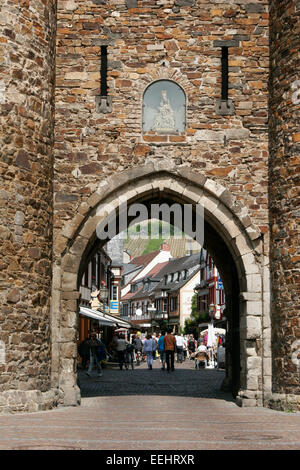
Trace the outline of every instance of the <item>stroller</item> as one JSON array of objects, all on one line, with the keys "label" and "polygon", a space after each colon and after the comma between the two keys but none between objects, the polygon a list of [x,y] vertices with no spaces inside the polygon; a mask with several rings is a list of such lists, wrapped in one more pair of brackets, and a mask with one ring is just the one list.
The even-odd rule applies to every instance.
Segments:
[{"label": "stroller", "polygon": [[191,356],[194,360],[195,369],[201,370],[199,369],[204,366],[205,369],[207,366],[208,356],[207,352],[203,351],[196,351],[194,354],[193,352]]}]

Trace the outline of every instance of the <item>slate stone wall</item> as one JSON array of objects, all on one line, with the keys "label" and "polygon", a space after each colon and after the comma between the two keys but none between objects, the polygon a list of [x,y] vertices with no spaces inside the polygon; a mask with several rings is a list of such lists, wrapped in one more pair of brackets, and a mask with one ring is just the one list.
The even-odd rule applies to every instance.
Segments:
[{"label": "slate stone wall", "polygon": [[282,394],[300,394],[300,375],[296,362],[297,354],[300,358],[300,279],[299,270],[300,262],[299,223],[300,219],[299,202],[300,108],[300,62],[299,58],[300,42],[300,5],[299,1],[282,0],[270,2],[270,52],[271,56],[270,85],[270,216],[271,238],[270,252],[271,257],[272,293],[273,298],[272,309],[273,385],[273,391]]},{"label": "slate stone wall", "polygon": [[[0,363],[0,411],[8,406],[11,411],[49,407],[53,400],[49,397],[51,356],[50,339],[50,312],[52,245],[52,203],[53,161],[52,157],[54,112],[53,90],[54,86],[54,63],[55,1],[29,0],[10,1],[2,0],[0,8],[0,178],[0,224],[0,339],[5,350],[5,361]],[[43,392],[47,395],[44,401]]]},{"label": "slate stone wall", "polygon": [[[55,169],[54,202],[56,214],[54,233],[59,233],[63,222],[73,219],[79,207],[93,192],[102,179],[117,172],[142,165],[151,160],[166,157],[178,164],[188,166],[222,183],[248,207],[248,214],[268,238],[268,97],[267,93],[269,57],[268,20],[268,1],[259,1],[250,3],[238,0],[229,2],[205,1],[142,0],[137,2],[71,0],[58,2],[56,90]],[[185,90],[187,101],[187,126],[184,135],[142,134],[142,99],[145,88],[151,83],[161,78],[174,80]],[[221,45],[229,45],[229,99],[234,103],[234,115],[221,115],[217,109],[217,103],[221,96]],[[109,102],[99,107],[100,89],[101,46],[107,46],[108,62],[108,90]],[[53,253],[58,256],[62,247],[58,241]]]}]

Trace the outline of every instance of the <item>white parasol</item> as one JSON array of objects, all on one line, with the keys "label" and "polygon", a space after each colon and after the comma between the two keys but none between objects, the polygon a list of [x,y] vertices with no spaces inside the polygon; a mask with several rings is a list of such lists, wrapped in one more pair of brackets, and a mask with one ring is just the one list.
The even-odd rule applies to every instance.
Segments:
[{"label": "white parasol", "polygon": [[214,347],[216,344],[216,338],[214,329],[213,322],[212,322],[208,324],[208,334],[207,343],[207,347]]},{"label": "white parasol", "polygon": [[[217,334],[224,335],[226,334],[226,330],[222,328],[214,328],[214,333]],[[208,329],[207,329],[200,331],[200,335],[202,336],[206,333],[208,333]]]}]

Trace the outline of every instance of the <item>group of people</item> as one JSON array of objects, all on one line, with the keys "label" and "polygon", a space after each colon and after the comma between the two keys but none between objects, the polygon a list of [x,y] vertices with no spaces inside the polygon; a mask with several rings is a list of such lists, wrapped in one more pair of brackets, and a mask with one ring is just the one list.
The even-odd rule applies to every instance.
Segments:
[{"label": "group of people", "polygon": [[88,369],[86,374],[91,377],[93,368],[97,367],[98,377],[102,377],[102,370],[101,361],[107,357],[108,355],[107,349],[104,343],[97,337],[96,332],[88,335],[86,339],[82,341],[78,348],[78,352],[82,359],[82,365],[83,369],[86,369],[88,363]]},{"label": "group of people", "polygon": [[[125,334],[115,334],[109,346],[109,353],[103,342],[93,333],[85,340],[80,345],[78,351],[82,359],[82,366],[85,370],[88,364],[87,375],[91,376],[93,367],[97,367],[98,376],[102,377],[102,370],[101,361],[116,354],[120,370],[121,370],[131,362],[133,369],[133,362],[139,363],[142,357],[146,357],[148,369],[152,370],[154,360],[160,357],[161,366],[161,370],[174,371],[175,355],[178,363],[181,363],[187,359],[194,359],[197,352],[208,352],[205,342],[206,338],[200,337],[197,342],[192,334],[183,336],[181,333],[173,334],[171,328],[158,334],[147,334],[144,339],[140,334],[132,335],[129,342]],[[218,340],[222,345],[222,339]]]}]

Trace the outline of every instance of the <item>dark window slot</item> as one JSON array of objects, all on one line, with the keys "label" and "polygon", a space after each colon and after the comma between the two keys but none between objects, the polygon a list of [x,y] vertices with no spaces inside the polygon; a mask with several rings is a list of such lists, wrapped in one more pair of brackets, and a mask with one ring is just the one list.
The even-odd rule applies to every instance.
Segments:
[{"label": "dark window slot", "polygon": [[221,60],[222,70],[222,83],[221,98],[224,102],[228,100],[228,47],[222,47],[222,56]]},{"label": "dark window slot", "polygon": [[107,96],[108,92],[107,77],[107,46],[101,46],[101,70],[100,68],[101,85],[100,92],[101,96]]}]

